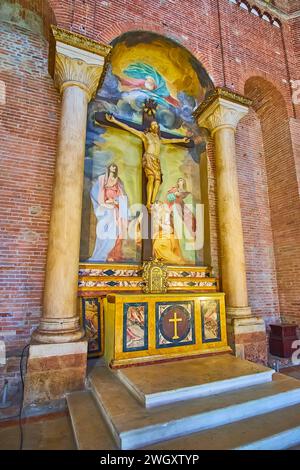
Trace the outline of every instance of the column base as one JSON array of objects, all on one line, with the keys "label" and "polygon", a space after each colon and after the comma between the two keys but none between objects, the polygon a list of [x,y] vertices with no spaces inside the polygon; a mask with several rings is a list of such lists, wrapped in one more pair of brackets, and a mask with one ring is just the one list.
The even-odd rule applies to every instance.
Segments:
[{"label": "column base", "polygon": [[39,344],[31,343],[29,350],[29,354],[25,379],[24,398],[24,406],[35,404],[40,405],[63,399],[66,393],[84,389],[86,375],[87,359],[87,341],[83,340],[75,342],[62,344]]},{"label": "column base", "polygon": [[251,308],[252,307],[226,307],[226,309],[227,317],[234,318],[252,317]]},{"label": "column base", "polygon": [[267,364],[268,360],[267,347],[267,338],[265,322],[262,318],[251,315],[251,307],[226,307],[227,319],[227,327],[228,341],[236,356],[256,363]]},{"label": "column base", "polygon": [[39,327],[32,333],[32,340],[41,343],[51,344],[54,343],[66,343],[76,341],[78,341],[84,337],[85,333],[83,329],[80,325],[79,318],[77,317],[72,317],[70,318],[41,318]]}]

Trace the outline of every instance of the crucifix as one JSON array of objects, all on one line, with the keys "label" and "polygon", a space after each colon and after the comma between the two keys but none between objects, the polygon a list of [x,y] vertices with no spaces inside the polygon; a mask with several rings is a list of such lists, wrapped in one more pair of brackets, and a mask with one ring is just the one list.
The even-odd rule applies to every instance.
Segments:
[{"label": "crucifix", "polygon": [[152,247],[150,223],[151,213],[151,206],[155,203],[162,181],[162,177],[160,161],[160,155],[161,145],[172,144],[177,144],[190,148],[194,146],[194,142],[191,139],[159,131],[161,130],[155,118],[157,104],[150,99],[145,101],[143,112],[143,124],[141,125],[124,120],[116,119],[112,114],[99,113],[95,113],[95,125],[118,127],[140,138],[143,144],[143,151],[142,164],[144,172],[143,187],[147,189],[143,193],[143,204],[146,205],[148,213],[148,238],[143,241],[143,262],[152,257]]}]

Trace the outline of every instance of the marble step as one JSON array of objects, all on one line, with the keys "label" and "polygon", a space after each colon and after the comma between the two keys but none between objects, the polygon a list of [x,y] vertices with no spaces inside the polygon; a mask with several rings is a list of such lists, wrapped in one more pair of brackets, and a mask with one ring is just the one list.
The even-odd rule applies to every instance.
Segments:
[{"label": "marble step", "polygon": [[116,450],[117,448],[116,444],[99,410],[99,408],[91,393],[87,391],[79,391],[68,394],[66,397],[74,435],[76,444],[78,450],[95,450],[99,449],[106,450]]},{"label": "marble step", "polygon": [[165,363],[120,369],[116,373],[118,377],[139,401],[148,408],[195,398],[208,396],[272,381],[274,370],[255,363],[237,358],[231,354],[219,355]]},{"label": "marble step", "polygon": [[[269,413],[193,434],[155,444],[144,448],[144,450],[227,450],[231,449],[246,450],[278,450],[291,448],[300,445],[300,404]],[[67,400],[75,439],[78,450],[116,450],[117,446],[90,392],[75,392],[67,396]]]},{"label": "marble step", "polygon": [[271,382],[204,398],[197,398],[187,401],[174,403],[150,409],[143,407],[124,386],[118,379],[119,378],[105,367],[101,367],[94,369],[89,378],[89,386],[99,406],[103,416],[114,437],[119,449],[134,449],[147,446],[164,441],[220,426],[263,414],[300,403],[300,381],[289,378],[275,373]]},{"label": "marble step", "polygon": [[284,450],[300,444],[300,404],[275,411],[209,430],[200,432],[187,436],[163,442],[146,448],[148,450],[191,450],[195,449],[200,450]]}]

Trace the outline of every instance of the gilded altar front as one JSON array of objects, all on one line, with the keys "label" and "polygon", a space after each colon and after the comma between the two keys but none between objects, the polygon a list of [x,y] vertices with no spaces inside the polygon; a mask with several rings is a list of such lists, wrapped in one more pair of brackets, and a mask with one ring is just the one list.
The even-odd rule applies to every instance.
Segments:
[{"label": "gilded altar front", "polygon": [[123,293],[119,294],[109,294],[104,304],[105,344],[104,360],[110,367],[115,368],[137,364],[189,357],[221,352],[230,351],[227,342],[225,310],[223,293],[183,294],[144,294]]},{"label": "gilded altar front", "polygon": [[[104,318],[103,314],[106,298],[109,294],[118,293],[133,293],[141,295],[144,289],[144,279],[143,266],[136,264],[111,264],[81,263],[79,270],[79,280],[78,289],[79,311],[82,325],[85,330],[88,343],[88,352],[90,357],[100,356],[103,355],[105,342],[104,335]],[[203,266],[169,266],[167,269],[167,292],[172,293],[185,292],[189,294],[200,293],[214,293],[218,292],[219,284],[218,279],[213,276],[211,268]]]}]

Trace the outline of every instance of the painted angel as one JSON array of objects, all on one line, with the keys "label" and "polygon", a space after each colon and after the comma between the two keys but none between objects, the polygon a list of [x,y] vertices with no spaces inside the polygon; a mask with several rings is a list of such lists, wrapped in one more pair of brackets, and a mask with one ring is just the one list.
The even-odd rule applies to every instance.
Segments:
[{"label": "painted angel", "polygon": [[123,77],[119,77],[123,92],[132,92],[136,91],[138,94],[142,93],[144,98],[146,96],[153,99],[158,103],[165,105],[167,103],[175,107],[179,107],[179,101],[173,97],[171,95],[167,87],[166,82],[162,76],[150,65],[138,62],[129,65],[124,71],[125,78]]}]

